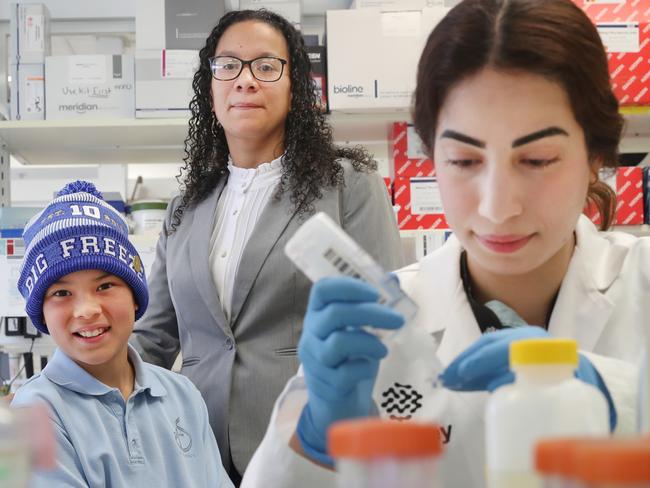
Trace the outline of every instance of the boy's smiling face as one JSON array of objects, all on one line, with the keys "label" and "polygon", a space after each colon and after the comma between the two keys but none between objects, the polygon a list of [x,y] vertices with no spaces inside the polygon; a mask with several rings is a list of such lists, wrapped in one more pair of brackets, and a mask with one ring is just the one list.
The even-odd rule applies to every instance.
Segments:
[{"label": "boy's smiling face", "polygon": [[44,296],[43,307],[44,321],[54,341],[64,353],[93,375],[96,367],[122,367],[127,360],[127,342],[133,328],[137,306],[131,289],[123,280],[112,274],[99,270],[81,270],[64,276],[50,286]]}]

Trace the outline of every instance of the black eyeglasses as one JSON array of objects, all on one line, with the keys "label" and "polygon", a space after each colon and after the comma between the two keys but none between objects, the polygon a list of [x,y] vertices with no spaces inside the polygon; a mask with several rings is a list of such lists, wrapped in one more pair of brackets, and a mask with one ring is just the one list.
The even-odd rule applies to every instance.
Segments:
[{"label": "black eyeglasses", "polygon": [[274,82],[279,80],[282,76],[284,67],[287,61],[283,59],[275,57],[259,57],[252,60],[244,60],[231,56],[217,56],[209,59],[210,67],[214,78],[221,81],[228,81],[236,79],[242,72],[244,66],[249,65],[253,77],[262,82]]}]

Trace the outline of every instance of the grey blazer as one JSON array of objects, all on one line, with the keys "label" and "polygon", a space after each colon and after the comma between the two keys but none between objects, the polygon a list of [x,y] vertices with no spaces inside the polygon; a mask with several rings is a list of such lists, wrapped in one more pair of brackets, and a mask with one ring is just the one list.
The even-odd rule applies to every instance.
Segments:
[{"label": "grey blazer", "polygon": [[[284,254],[283,247],[306,217],[299,218],[286,194],[278,201],[272,198],[263,212],[245,248],[235,280],[230,321],[225,318],[211,274],[208,259],[217,203],[225,183],[223,179],[208,197],[195,207],[184,210],[181,223],[170,236],[166,235],[174,210],[179,203],[179,196],[169,206],[149,282],[150,300],[148,310],[135,327],[131,343],[141,354],[144,360],[170,369],[180,349],[183,358],[182,373],[191,379],[203,395],[225,468],[229,471],[233,465],[242,474],[265,432],[275,400],[290,377],[296,373],[298,365],[295,349],[300,336],[310,285],[309,280],[297,270]],[[343,161],[345,186],[323,190],[323,197],[315,202],[315,210],[326,212],[388,270],[398,269],[402,264],[399,234],[383,180],[375,173],[369,174],[355,171],[348,161]]]}]

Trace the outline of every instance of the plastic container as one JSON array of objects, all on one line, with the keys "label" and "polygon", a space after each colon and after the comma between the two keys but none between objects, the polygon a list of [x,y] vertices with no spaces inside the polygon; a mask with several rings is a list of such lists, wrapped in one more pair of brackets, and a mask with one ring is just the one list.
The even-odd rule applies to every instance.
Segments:
[{"label": "plastic container", "polygon": [[440,488],[437,478],[437,460],[442,451],[441,433],[438,425],[409,422],[401,422],[377,419],[364,419],[344,421],[333,424],[328,433],[328,450],[336,460],[339,488]]},{"label": "plastic container", "polygon": [[135,224],[134,234],[158,233],[161,231],[166,213],[167,206],[167,202],[160,200],[141,200],[131,204],[131,215]]},{"label": "plastic container", "polygon": [[398,281],[393,278],[357,243],[324,212],[320,212],[309,218],[294,234],[285,245],[285,253],[298,268],[313,282],[327,277],[348,276],[363,280],[374,286],[380,294],[380,303],[384,303],[402,314],[407,322],[417,314],[418,308],[414,301],[408,297],[400,287]]},{"label": "plastic container", "polygon": [[613,439],[580,443],[576,448],[574,469],[576,481],[575,487],[586,488],[650,488],[650,439]]},{"label": "plastic container", "polygon": [[608,406],[604,395],[596,388],[576,379],[574,373],[578,363],[577,343],[573,340],[545,338],[516,341],[510,345],[510,369],[516,374],[514,383],[502,387],[495,391],[488,400],[486,410],[486,440],[487,486],[491,488],[537,488],[542,486],[541,477],[534,472],[534,447],[540,439],[559,436],[606,436],[609,432],[609,419]]},{"label": "plastic container", "polygon": [[586,440],[583,438],[553,438],[539,441],[535,447],[535,465],[536,471],[542,479],[542,488],[575,488],[574,476],[575,454],[578,445]]}]

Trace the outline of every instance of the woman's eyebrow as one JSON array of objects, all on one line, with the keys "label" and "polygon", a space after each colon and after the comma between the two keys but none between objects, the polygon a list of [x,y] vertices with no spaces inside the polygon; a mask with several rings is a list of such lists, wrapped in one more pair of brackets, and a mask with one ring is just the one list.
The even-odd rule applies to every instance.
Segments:
[{"label": "woman's eyebrow", "polygon": [[556,126],[552,126],[521,137],[513,141],[512,146],[514,148],[524,145],[542,138],[558,135],[563,135],[568,137],[568,132],[561,128]]},{"label": "woman's eyebrow", "polygon": [[453,130],[447,129],[441,134],[440,138],[448,138],[452,139],[481,148],[486,148],[486,143],[467,135],[458,132]]}]

